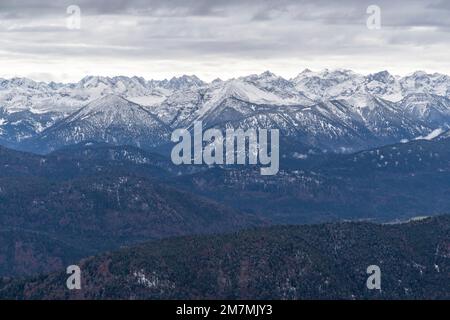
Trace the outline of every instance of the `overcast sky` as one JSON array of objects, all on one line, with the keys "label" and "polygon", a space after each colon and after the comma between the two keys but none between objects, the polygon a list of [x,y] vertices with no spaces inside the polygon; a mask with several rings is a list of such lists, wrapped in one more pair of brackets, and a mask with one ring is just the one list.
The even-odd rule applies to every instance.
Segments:
[{"label": "overcast sky", "polygon": [[[323,0],[141,0],[22,0],[0,0],[0,77],[26,76],[36,80],[77,81],[85,75],[135,75],[158,79],[184,74],[194,74],[207,81],[219,77],[223,79],[270,70],[287,78],[295,76],[304,69],[345,68],[364,73],[386,70],[396,74],[406,74],[419,70],[450,74],[450,1],[442,0],[403,1],[385,0],[351,0],[345,1]],[[369,5],[377,5],[381,10],[381,29],[367,29],[366,21],[370,15],[366,12]],[[76,4],[81,10],[81,30],[67,28],[67,8]]]}]

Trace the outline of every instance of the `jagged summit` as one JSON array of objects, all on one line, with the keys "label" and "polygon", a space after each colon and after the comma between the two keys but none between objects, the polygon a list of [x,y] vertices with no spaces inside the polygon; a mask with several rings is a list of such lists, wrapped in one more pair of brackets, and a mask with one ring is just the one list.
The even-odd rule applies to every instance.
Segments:
[{"label": "jagged summit", "polygon": [[395,79],[388,71],[384,70],[385,71],[382,71],[368,75],[367,78],[369,81],[373,81],[373,80],[385,83],[388,83],[394,81]]},{"label": "jagged summit", "polygon": [[268,70],[264,71],[264,72],[260,74],[260,77],[266,78],[270,78],[277,77],[277,75],[276,75],[270,71]]},{"label": "jagged summit", "polygon": [[196,76],[194,75],[183,75],[183,76],[171,78],[164,86],[165,88],[175,90],[180,90],[200,87],[206,84],[204,82]]},{"label": "jagged summit", "polygon": [[313,72],[311,69],[307,68],[306,68],[299,74],[305,74]]}]

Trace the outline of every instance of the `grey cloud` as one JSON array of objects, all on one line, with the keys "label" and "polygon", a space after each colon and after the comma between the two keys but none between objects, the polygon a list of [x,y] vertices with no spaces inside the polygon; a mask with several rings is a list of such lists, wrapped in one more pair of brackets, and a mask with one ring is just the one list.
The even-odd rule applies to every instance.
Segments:
[{"label": "grey cloud", "polygon": [[450,2],[447,0],[437,0],[439,1],[435,1],[429,4],[428,7],[431,8],[441,10],[450,10]]},{"label": "grey cloud", "polygon": [[[226,1],[220,0],[62,0],[46,1],[28,0],[16,1],[2,0],[0,4],[0,60],[20,59],[25,55],[29,62],[36,58],[36,74],[42,74],[45,70],[41,70],[42,60],[84,59],[87,65],[96,59],[132,65],[136,59],[149,62],[163,60],[179,61],[185,63],[192,61],[205,64],[213,59],[233,59],[251,62],[257,59],[293,61],[300,58],[311,61],[323,59],[353,62],[356,55],[370,61],[390,53],[397,57],[409,53],[410,48],[437,46],[449,50],[448,35],[450,28],[448,16],[448,1],[430,0],[426,1],[358,0],[337,1],[327,0],[281,0],[277,1],[231,0]],[[82,9],[82,30],[70,31],[65,28],[66,8],[75,2]],[[371,31],[366,28],[367,6],[374,4],[381,6],[382,30]],[[430,27],[419,31],[413,27]]]},{"label": "grey cloud", "polygon": [[324,0],[280,0],[276,1],[262,0],[258,1],[250,0],[104,0],[55,0],[51,1],[25,0],[5,0],[0,3],[0,14],[4,18],[24,17],[35,18],[39,16],[58,15],[64,14],[67,7],[75,2],[82,10],[84,15],[141,15],[151,17],[217,17],[226,16],[232,18],[247,13],[252,21],[277,19],[283,13],[304,21],[313,21],[334,24],[346,24],[361,23],[365,18],[365,10],[369,5],[374,4],[380,6],[388,24],[393,25],[417,25],[423,19],[427,25],[434,21],[436,25],[445,24],[449,20],[445,13],[439,14],[440,9],[450,9],[449,1],[425,0],[427,1],[409,0],[392,1],[388,0],[348,0],[344,1]]}]

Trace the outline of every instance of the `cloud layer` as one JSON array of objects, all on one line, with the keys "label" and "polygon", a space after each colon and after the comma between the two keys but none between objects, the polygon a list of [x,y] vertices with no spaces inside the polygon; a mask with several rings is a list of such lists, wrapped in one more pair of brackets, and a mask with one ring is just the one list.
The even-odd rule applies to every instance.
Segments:
[{"label": "cloud layer", "polygon": [[[448,1],[404,1],[380,0],[370,1],[350,0],[346,1],[304,0],[255,1],[247,0],[148,0],[52,1],[13,1],[5,0],[0,3],[0,77],[26,76],[39,80],[75,81],[87,74],[104,75],[139,75],[148,78],[163,78],[185,73],[197,75],[207,80],[217,77],[228,78],[269,69],[286,77],[293,76],[303,69],[349,68],[363,73],[387,69],[394,73],[404,74],[419,69],[450,74],[450,63],[448,56],[450,49],[450,6]],[[81,8],[81,30],[71,30],[66,27],[68,16],[65,9],[74,3]],[[374,4],[381,8],[381,30],[369,30],[366,25],[368,6]]]}]

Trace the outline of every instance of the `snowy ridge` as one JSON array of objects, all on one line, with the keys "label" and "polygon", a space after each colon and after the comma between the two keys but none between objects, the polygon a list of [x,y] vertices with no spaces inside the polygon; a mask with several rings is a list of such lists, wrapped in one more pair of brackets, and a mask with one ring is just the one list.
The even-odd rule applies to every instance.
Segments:
[{"label": "snowy ridge", "polygon": [[155,116],[141,106],[116,95],[107,95],[92,102],[73,114],[45,130],[30,141],[30,144],[41,145],[41,151],[51,151],[65,145],[76,144],[88,140],[105,142],[113,144],[126,145],[132,145],[144,148],[151,148],[168,140],[170,136],[170,128],[163,123]]},{"label": "snowy ridge", "polygon": [[[437,129],[444,130],[450,128],[450,77],[438,73],[430,74],[420,71],[405,77],[393,76],[387,70],[365,76],[349,70],[325,70],[316,72],[306,69],[293,79],[285,79],[268,71],[225,81],[218,79],[208,84],[195,76],[175,77],[169,80],[146,80],[141,77],[106,77],[88,76],[76,83],[65,84],[36,82],[25,78],[0,79],[0,140],[14,145],[28,142],[59,140],[51,149],[63,144],[75,143],[91,138],[118,144],[124,142],[119,133],[123,133],[135,145],[143,145],[137,134],[146,128],[143,136],[153,139],[146,146],[155,146],[167,142],[168,132],[179,127],[191,127],[193,122],[200,120],[207,126],[222,128],[232,126],[246,128],[258,126],[270,126],[281,129],[291,140],[333,151],[358,149],[428,136]],[[57,136],[51,136],[61,128],[65,128]]]}]

